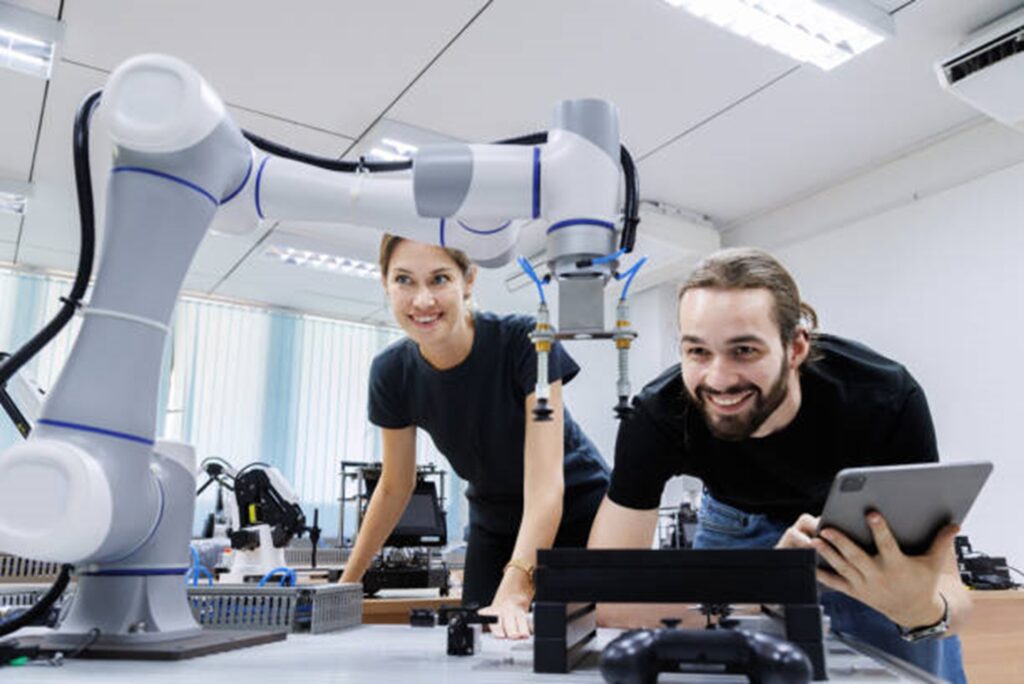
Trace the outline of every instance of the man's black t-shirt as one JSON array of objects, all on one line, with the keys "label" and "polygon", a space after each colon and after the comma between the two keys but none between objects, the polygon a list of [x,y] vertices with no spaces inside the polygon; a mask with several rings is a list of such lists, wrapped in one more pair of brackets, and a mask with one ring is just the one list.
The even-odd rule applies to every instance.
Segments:
[{"label": "man's black t-shirt", "polygon": [[620,425],[609,497],[618,504],[635,509],[657,508],[666,481],[677,474],[698,476],[715,499],[745,511],[791,521],[803,512],[819,515],[836,472],[847,467],[938,461],[935,434],[924,392],[904,367],[861,344],[828,335],[819,335],[814,343],[822,358],[804,363],[799,373],[802,401],[796,418],[784,428],[764,437],[731,442],[713,437],[700,410],[686,395],[678,363],[647,385],[634,400],[635,412]]},{"label": "man's black t-shirt", "polygon": [[[377,426],[396,429],[414,425],[425,430],[459,476],[469,483],[467,490],[473,521],[497,533],[515,533],[522,515],[526,396],[534,392],[537,372],[536,353],[528,335],[534,329],[534,320],[526,316],[503,316],[480,312],[474,314],[474,338],[469,356],[456,367],[441,371],[432,367],[421,355],[416,344],[407,338],[390,345],[374,359],[370,372],[369,420]],[[604,491],[608,478],[608,466],[566,409],[564,415],[565,491],[562,522],[573,522],[592,512],[593,506],[581,504]],[[557,342],[549,355],[549,381],[569,382],[579,373],[579,367]]]}]

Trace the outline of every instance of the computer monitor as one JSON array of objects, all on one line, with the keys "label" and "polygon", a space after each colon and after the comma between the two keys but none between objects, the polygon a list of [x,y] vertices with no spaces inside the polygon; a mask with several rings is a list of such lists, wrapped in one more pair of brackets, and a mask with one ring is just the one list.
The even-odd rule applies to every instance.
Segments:
[{"label": "computer monitor", "polygon": [[[424,479],[419,479],[409,502],[394,530],[385,542],[384,546],[401,547],[443,546],[447,543],[446,519],[444,511],[440,507],[435,483]],[[367,489],[367,500],[371,496],[378,482],[377,478],[367,477],[365,481]]]}]

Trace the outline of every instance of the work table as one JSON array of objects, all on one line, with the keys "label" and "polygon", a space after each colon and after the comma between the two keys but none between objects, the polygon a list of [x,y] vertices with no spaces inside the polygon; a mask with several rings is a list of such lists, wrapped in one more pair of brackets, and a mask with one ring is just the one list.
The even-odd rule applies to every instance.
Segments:
[{"label": "work table", "polygon": [[[183,661],[161,662],[73,660],[60,667],[34,665],[0,670],[0,679],[22,683],[97,684],[137,683],[164,684],[183,682],[271,682],[275,684],[334,684],[345,683],[404,684],[500,684],[524,682],[568,683],[603,682],[593,657],[568,675],[535,674],[532,669],[532,641],[505,642],[485,635],[481,651],[470,657],[446,656],[446,630],[441,628],[415,628],[397,625],[365,625],[322,635],[290,635],[285,641]],[[836,684],[851,683],[932,681],[914,677],[894,666],[875,661],[830,638],[829,644],[830,682]],[[659,682],[747,682],[746,677],[683,675],[661,676]],[[604,645],[618,634],[617,630],[600,630],[596,644]]]}]

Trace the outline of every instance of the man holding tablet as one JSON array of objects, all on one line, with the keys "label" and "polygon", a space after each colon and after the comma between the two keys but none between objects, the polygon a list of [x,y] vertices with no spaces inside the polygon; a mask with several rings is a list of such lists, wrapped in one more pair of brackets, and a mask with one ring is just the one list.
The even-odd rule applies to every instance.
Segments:
[{"label": "man holding tablet", "polygon": [[[701,477],[706,488],[694,542],[694,548],[814,547],[836,572],[818,571],[819,581],[830,589],[821,598],[834,630],[846,633],[953,681],[964,681],[955,631],[962,624],[972,603],[959,578],[953,547],[954,525],[940,531],[926,555],[904,556],[880,515],[868,517],[879,553],[872,557],[835,529],[814,537],[818,518],[835,475],[843,468],[938,461],[935,433],[923,390],[904,367],[855,342],[814,332],[817,315],[800,298],[794,279],[771,255],[756,249],[727,249],[706,258],[679,289],[680,364],[666,370],[634,399],[634,413],[620,424],[611,486],[594,522],[590,548],[649,548],[656,528],[658,507],[665,482],[677,474]],[[609,624],[629,618],[607,608],[602,615]]]}]

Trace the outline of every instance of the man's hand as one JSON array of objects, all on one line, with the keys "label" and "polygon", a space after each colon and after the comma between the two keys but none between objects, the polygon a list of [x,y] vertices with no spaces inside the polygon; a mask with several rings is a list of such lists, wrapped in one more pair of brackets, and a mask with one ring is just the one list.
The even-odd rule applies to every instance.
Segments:
[{"label": "man's hand", "polygon": [[805,513],[799,516],[795,524],[786,530],[775,548],[783,549],[788,548],[813,548],[812,540],[816,533],[817,527],[820,519]]},{"label": "man's hand", "polygon": [[817,569],[817,580],[829,588],[845,593],[874,608],[902,626],[909,628],[933,624],[941,619],[945,606],[939,592],[940,580],[946,570],[954,539],[959,530],[959,526],[951,525],[939,532],[927,553],[919,556],[907,556],[900,549],[889,527],[881,515],[873,512],[866,516],[878,553],[872,557],[845,535],[835,529],[825,528],[819,537],[814,536],[819,519],[804,513],[784,534],[776,548],[814,548],[835,572]]}]

